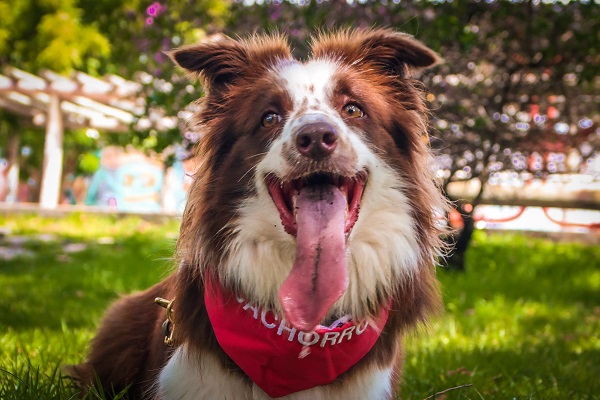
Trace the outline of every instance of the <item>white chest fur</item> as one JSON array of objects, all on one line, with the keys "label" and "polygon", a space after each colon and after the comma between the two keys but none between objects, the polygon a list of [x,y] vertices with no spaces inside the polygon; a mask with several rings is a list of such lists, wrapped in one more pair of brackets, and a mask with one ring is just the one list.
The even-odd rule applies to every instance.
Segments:
[{"label": "white chest fur", "polygon": [[[158,399],[163,400],[267,400],[272,399],[254,384],[251,389],[240,380],[238,376],[225,370],[212,355],[206,355],[199,360],[188,355],[185,347],[180,347],[174,354],[159,376],[158,389]],[[389,398],[391,394],[391,369],[374,369],[366,370],[359,376],[351,378],[345,385],[333,387],[319,387],[295,393],[278,399],[286,400],[384,400]]]}]

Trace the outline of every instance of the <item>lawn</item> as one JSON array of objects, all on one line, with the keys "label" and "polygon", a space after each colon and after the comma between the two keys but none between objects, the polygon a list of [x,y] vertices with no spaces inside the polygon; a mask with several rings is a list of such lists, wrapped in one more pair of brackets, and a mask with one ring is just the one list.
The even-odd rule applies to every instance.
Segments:
[{"label": "lawn", "polygon": [[[558,243],[516,235],[488,235],[479,231],[467,256],[467,274],[439,270],[438,275],[443,285],[446,313],[435,319],[429,328],[409,337],[402,393],[404,399],[600,399],[600,247],[571,243]],[[60,366],[81,361],[103,311],[118,295],[145,288],[168,274],[172,266],[171,257],[177,232],[177,220],[163,225],[132,218],[120,219],[77,214],[60,220],[32,217],[0,217],[0,226],[12,231],[0,243],[0,400],[76,398],[76,393],[60,375]],[[10,260],[3,260],[2,254],[21,254]]]}]

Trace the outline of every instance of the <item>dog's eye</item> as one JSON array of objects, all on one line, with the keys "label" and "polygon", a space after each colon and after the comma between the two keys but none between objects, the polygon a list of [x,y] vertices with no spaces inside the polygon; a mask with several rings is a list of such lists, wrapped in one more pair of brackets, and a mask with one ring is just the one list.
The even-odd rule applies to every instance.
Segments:
[{"label": "dog's eye", "polygon": [[268,128],[272,127],[279,123],[281,120],[281,116],[275,113],[270,112],[270,113],[265,114],[262,119],[262,126]]},{"label": "dog's eye", "polygon": [[364,116],[364,112],[357,106],[354,104],[347,104],[343,109],[343,113],[346,117],[353,118],[361,118]]}]

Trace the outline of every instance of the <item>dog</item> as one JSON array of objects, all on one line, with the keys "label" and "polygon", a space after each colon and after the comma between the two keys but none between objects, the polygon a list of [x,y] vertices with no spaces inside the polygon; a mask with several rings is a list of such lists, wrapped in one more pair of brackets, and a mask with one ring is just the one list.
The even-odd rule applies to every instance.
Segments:
[{"label": "dog", "polygon": [[[217,399],[393,399],[397,392],[403,360],[402,336],[441,307],[435,264],[442,248],[438,215],[447,207],[428,167],[427,110],[423,90],[412,74],[437,62],[438,55],[411,36],[384,28],[320,33],[313,36],[308,60],[295,60],[285,37],[275,34],[235,40],[223,35],[173,50],[169,56],[190,75],[200,79],[206,92],[190,125],[204,134],[198,146],[199,165],[189,192],[176,249],[177,269],[171,276],[144,292],[124,297],[109,309],[91,346],[87,361],[72,368],[72,374],[84,388],[100,386],[109,394],[128,388],[131,397],[166,400]],[[153,303],[157,297],[167,308],[167,312]]]}]

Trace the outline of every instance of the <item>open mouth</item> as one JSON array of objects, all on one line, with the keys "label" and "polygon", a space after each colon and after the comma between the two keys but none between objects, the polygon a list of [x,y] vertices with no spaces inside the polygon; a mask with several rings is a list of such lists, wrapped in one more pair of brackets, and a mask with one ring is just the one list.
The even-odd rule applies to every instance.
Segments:
[{"label": "open mouth", "polygon": [[312,331],[324,318],[333,304],[344,294],[349,284],[349,280],[346,262],[348,237],[357,220],[366,181],[366,173],[360,173],[352,177],[320,172],[286,182],[272,176],[267,177],[266,181],[270,194],[279,213],[285,231],[296,238],[296,257],[289,275],[280,287],[279,296],[285,317],[295,328],[308,332]]},{"label": "open mouth", "polygon": [[282,224],[286,232],[291,235],[296,236],[298,228],[296,217],[298,209],[298,198],[303,189],[329,186],[333,188],[337,188],[346,199],[346,203],[344,232],[347,236],[350,233],[358,218],[361,201],[366,182],[366,173],[362,172],[352,177],[341,176],[330,173],[319,172],[289,181],[283,181],[272,175],[267,176],[266,181],[267,187],[275,205],[279,212]]},{"label": "open mouth", "polygon": [[280,288],[279,295],[286,320],[299,330],[311,332],[323,319],[332,305],[343,295],[348,286],[348,274],[346,265],[347,239],[357,220],[366,182],[367,174],[361,173],[348,177],[331,173],[319,172],[288,181],[283,181],[272,175],[267,176],[266,181],[269,192],[278,211],[285,231],[296,238],[296,257],[289,275]]}]

